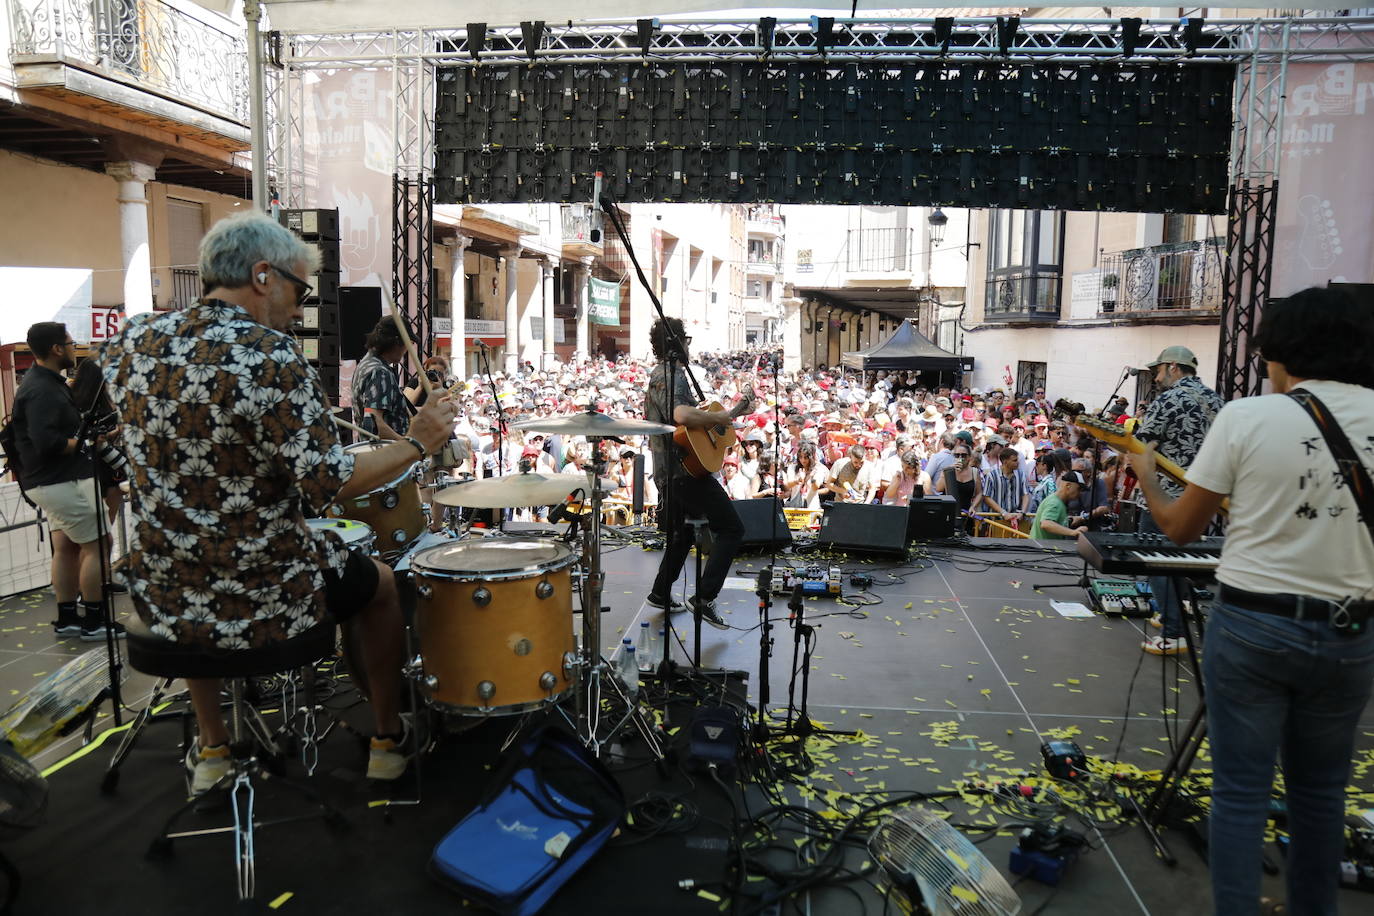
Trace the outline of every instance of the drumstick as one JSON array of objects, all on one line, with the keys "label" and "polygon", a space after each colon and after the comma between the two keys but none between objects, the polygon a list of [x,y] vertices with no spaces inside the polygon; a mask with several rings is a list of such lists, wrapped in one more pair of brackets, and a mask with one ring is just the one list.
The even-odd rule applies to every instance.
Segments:
[{"label": "drumstick", "polygon": [[389,441],[380,436],[370,432],[350,422],[343,420],[336,416],[334,419],[336,425],[344,427],[375,441]]},{"label": "drumstick", "polygon": [[418,357],[417,351],[395,304],[384,287],[380,290],[391,311],[391,315],[400,335],[405,348],[409,357],[416,365],[420,383],[427,397],[433,396],[433,389],[422,364]]}]

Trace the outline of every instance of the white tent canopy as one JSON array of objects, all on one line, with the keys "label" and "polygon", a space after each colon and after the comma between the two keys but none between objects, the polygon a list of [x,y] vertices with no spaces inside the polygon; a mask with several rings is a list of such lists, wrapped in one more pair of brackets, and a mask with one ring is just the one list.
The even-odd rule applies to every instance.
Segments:
[{"label": "white tent canopy", "polygon": [[[679,14],[693,14],[691,18],[715,18],[724,21],[753,19],[762,16],[802,19],[815,14],[847,19],[853,6],[848,0],[822,0],[802,9],[792,3],[754,4],[747,8],[722,8],[721,0],[659,0],[642,3],[623,0],[587,0],[573,7],[561,0],[520,0],[499,9],[500,20],[491,18],[498,10],[483,2],[446,0],[414,0],[400,5],[388,0],[264,0],[272,28],[283,31],[318,34],[358,31],[382,31],[399,28],[460,28],[469,22],[484,22],[490,26],[513,26],[522,21],[544,21],[550,24],[569,22],[569,13],[575,11],[579,22],[598,20],[626,21],[641,18],[672,18]],[[960,6],[939,2],[926,5],[907,2],[901,6],[872,9],[861,3],[856,14],[862,18],[930,18],[934,16],[972,16],[1007,15],[1008,7]],[[1100,1],[1072,0],[1058,5],[1053,10],[1081,7],[1101,11]],[[237,4],[237,0],[199,0],[205,7],[222,11]],[[1272,4],[1241,2],[1227,9],[1271,10]],[[1154,8],[1122,7],[1119,14],[1140,16]],[[1325,7],[1320,2],[1304,9],[1322,11],[1348,8],[1335,2]],[[1049,8],[1033,8],[1047,13]]]}]

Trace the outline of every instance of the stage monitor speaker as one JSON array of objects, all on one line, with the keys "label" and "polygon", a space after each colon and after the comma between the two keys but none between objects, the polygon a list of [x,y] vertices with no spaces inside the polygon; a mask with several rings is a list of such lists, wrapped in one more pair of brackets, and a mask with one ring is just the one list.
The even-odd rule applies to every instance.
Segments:
[{"label": "stage monitor speaker", "polygon": [[953,537],[957,535],[958,505],[957,501],[952,495],[934,494],[923,498],[911,500],[909,505],[908,538],[914,540],[944,539]]},{"label": "stage monitor speaker", "polygon": [[1362,283],[1328,282],[1328,287],[1343,292],[1356,302],[1370,309],[1374,309],[1374,284]]},{"label": "stage monitor speaker", "polygon": [[765,548],[789,546],[792,542],[792,534],[787,524],[781,501],[775,498],[733,500],[732,503],[745,529],[741,548]]},{"label": "stage monitor speaker", "polygon": [[907,540],[908,508],[901,506],[886,506],[851,503],[835,503],[824,513],[818,538],[821,545],[859,552],[892,553],[905,553]]},{"label": "stage monitor speaker", "polygon": [[339,318],[340,358],[344,360],[360,360],[366,353],[366,337],[374,329],[381,317],[381,289],[376,287],[339,287]]}]

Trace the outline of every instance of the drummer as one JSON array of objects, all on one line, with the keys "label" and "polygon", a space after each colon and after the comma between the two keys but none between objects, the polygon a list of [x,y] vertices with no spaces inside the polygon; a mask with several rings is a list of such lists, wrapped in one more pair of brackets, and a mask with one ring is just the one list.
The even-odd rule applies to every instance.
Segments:
[{"label": "drummer", "polygon": [[[407,769],[407,740],[398,707],[403,646],[400,607],[391,569],[310,528],[304,518],[321,515],[330,502],[369,492],[445,443],[453,426],[454,404],[448,397],[430,398],[400,440],[360,454],[343,450],[319,377],[288,333],[301,314],[315,251],[277,223],[259,214],[239,214],[216,223],[200,243],[200,272],[207,294],[185,310],[132,316],[98,355],[115,409],[126,432],[135,525],[128,569],[129,592],[139,616],[154,637],[219,651],[263,647],[299,636],[318,625],[346,622],[346,639],[358,647],[376,724],[367,767],[368,778],[392,781]],[[187,680],[200,737],[185,759],[195,793],[207,791],[230,771],[229,737],[222,717],[220,680]]]}]

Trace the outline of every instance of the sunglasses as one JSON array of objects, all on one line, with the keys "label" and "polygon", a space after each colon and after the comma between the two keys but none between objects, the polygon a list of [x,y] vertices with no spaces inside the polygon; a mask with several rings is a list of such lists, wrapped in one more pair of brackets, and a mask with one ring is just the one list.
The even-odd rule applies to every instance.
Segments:
[{"label": "sunglasses", "polygon": [[278,274],[298,287],[297,304],[299,304],[309,297],[313,291],[312,285],[289,271],[276,265],[270,265]]}]

